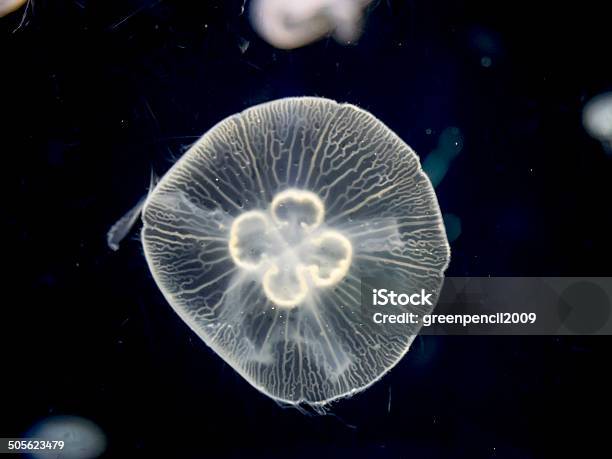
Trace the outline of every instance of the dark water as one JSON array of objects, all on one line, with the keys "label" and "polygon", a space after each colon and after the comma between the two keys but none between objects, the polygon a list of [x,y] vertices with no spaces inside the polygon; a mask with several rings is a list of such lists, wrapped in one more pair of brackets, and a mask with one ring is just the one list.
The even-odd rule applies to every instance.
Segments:
[{"label": "dark water", "polygon": [[437,189],[441,209],[460,217],[463,232],[453,243],[449,276],[610,276],[612,158],[582,129],[581,108],[590,97],[612,88],[610,15],[599,0],[574,3],[524,1],[502,2],[433,0],[380,1],[372,8],[363,37],[357,46],[344,47],[329,39],[292,52],[275,50],[254,35],[240,1],[39,0],[18,31],[20,14],[0,20],[0,106],[6,118],[2,125],[3,229],[3,354],[0,437],[20,436],[36,421],[52,414],[75,414],[95,421],[108,436],[108,457],[255,457],[473,458],[606,457],[606,449],[597,449],[609,435],[610,339],[581,337],[421,337],[398,367],[366,392],[332,407],[336,416],[310,417],[280,407],[253,389],[198,339],[168,307],[150,276],[137,241],[124,242],[122,250],[112,254],[105,245],[106,229],[144,194],[151,170],[160,175],[204,132],[222,118],[257,103],[290,95],[317,95],[358,104],[384,121],[423,157],[436,148],[440,133],[450,125],[460,128],[464,146]]}]

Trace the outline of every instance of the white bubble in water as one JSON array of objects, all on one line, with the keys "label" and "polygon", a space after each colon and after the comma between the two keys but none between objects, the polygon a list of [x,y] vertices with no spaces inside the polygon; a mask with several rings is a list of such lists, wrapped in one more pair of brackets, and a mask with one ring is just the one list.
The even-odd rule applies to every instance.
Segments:
[{"label": "white bubble in water", "polygon": [[[399,361],[418,332],[418,327],[398,324],[381,327],[372,322],[373,311],[361,304],[361,279],[374,276],[405,287],[407,291],[428,290],[436,300],[449,259],[449,247],[435,193],[414,152],[386,126],[369,113],[354,106],[325,99],[304,97],[284,99],[260,105],[223,120],[208,132],[166,173],[144,202],[142,239],[145,255],[156,282],[175,311],[219,355],[257,389],[276,400],[296,405],[304,403],[319,407],[336,398],[349,395],[370,386]],[[421,314],[434,308],[425,306]]]}]

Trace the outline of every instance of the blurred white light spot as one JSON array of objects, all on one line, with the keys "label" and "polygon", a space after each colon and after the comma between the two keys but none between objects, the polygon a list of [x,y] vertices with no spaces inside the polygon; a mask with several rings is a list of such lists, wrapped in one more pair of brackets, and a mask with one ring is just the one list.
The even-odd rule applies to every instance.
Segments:
[{"label": "blurred white light spot", "polygon": [[353,42],[360,36],[363,11],[372,0],[253,0],[250,13],[252,25],[262,38],[275,47],[283,49],[291,49],[300,47],[315,41],[329,34],[333,35],[336,40],[347,44]]},{"label": "blurred white light spot", "polygon": [[583,123],[585,128],[590,135],[601,142],[608,153],[612,153],[612,92],[607,92],[599,95],[591,99],[585,106],[583,110]]},{"label": "blurred white light spot", "polygon": [[46,450],[39,450],[31,454],[31,459],[45,459],[49,458],[60,459],[94,459],[103,454],[106,448],[106,437],[103,431],[94,423],[87,419],[75,416],[53,416],[36,423],[27,433],[25,437],[51,441],[64,441],[64,449]]},{"label": "blurred white light spot", "polygon": [[481,59],[481,66],[487,68],[489,68],[492,64],[492,60],[491,58],[487,56],[483,56]]},{"label": "blurred white light spot", "polygon": [[0,0],[0,17],[7,15],[21,7],[27,0]]}]

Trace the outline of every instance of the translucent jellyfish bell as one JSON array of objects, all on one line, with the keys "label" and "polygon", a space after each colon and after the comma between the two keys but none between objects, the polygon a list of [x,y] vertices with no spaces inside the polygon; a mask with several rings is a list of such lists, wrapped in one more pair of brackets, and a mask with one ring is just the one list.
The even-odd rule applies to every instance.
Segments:
[{"label": "translucent jellyfish bell", "polygon": [[371,309],[361,303],[361,279],[368,276],[390,280],[410,291],[425,288],[436,301],[449,259],[449,248],[435,193],[414,152],[374,116],[354,106],[325,99],[305,97],[284,99],[259,105],[223,120],[206,133],[167,173],[148,196],[143,207],[142,241],[146,258],[156,282],[175,311],[221,357],[261,392],[281,402],[318,406],[369,387],[398,362],[407,351],[419,328],[402,325],[375,326]]}]

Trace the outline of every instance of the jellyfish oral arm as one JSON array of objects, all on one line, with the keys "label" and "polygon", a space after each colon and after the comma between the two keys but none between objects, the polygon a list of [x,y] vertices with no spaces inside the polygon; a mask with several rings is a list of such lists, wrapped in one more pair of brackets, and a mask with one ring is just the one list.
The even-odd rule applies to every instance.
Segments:
[{"label": "jellyfish oral arm", "polygon": [[262,290],[273,305],[285,308],[293,308],[304,302],[316,289],[329,287],[338,283],[347,274],[352,258],[353,247],[348,238],[338,231],[329,229],[321,229],[325,213],[324,204],[316,194],[305,190],[289,189],[275,195],[267,211],[259,210],[245,212],[235,219],[230,230],[228,249],[236,266],[253,274],[261,283]]}]

